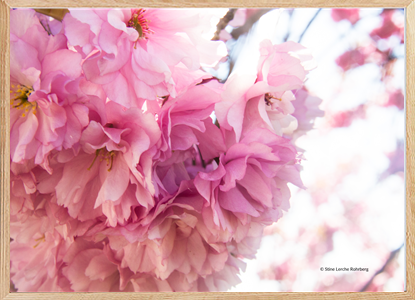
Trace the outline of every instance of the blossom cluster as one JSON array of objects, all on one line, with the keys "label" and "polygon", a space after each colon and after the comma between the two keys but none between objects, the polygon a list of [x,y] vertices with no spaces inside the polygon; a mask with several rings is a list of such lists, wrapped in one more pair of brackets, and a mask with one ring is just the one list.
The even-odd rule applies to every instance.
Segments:
[{"label": "blossom cluster", "polygon": [[[335,62],[340,67],[343,72],[351,71],[360,67],[370,64],[379,68],[381,80],[387,93],[381,97],[376,105],[387,107],[394,106],[400,110],[404,110],[404,96],[401,88],[397,89],[395,86],[395,66],[400,56],[396,50],[404,46],[404,16],[403,11],[392,9],[383,9],[379,16],[380,22],[379,26],[368,32],[365,42],[361,42],[352,49],[348,50],[339,56]],[[362,105],[351,110],[338,113],[332,113],[332,118],[331,125],[334,127],[346,127],[350,125],[354,119],[361,119],[365,117],[367,105]],[[333,9],[331,15],[334,21],[346,20],[350,23],[352,28],[358,24],[363,17],[360,17],[360,9]]]},{"label": "blossom cluster", "polygon": [[293,141],[311,128],[314,118],[322,113],[317,107],[319,102],[302,89],[312,58],[303,46],[293,42],[276,45],[265,39],[260,46],[260,58],[256,75],[234,74],[223,84],[202,69],[216,64],[223,58],[217,50],[223,42],[204,39],[202,35],[209,30],[212,14],[194,10],[135,9],[73,9],[59,22],[28,9],[10,11],[10,142],[11,280],[18,291],[223,291],[239,282],[238,274],[244,267],[243,259],[254,258],[265,226],[277,221],[289,207],[290,192],[287,183],[304,188],[300,176],[300,153]]}]

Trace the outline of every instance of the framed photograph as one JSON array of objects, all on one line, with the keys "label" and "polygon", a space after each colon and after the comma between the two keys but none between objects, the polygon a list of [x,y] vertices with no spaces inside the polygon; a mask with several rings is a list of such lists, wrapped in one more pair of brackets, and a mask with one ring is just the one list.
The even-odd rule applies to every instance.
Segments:
[{"label": "framed photograph", "polygon": [[251,297],[322,298],[414,299],[414,190],[413,173],[415,146],[414,95],[414,6],[412,2],[341,3],[333,0],[322,7],[320,2],[266,3],[225,2],[157,3],[127,2],[53,3],[49,1],[10,1],[0,5],[2,25],[1,119],[1,257],[1,299],[112,298],[228,298]]}]

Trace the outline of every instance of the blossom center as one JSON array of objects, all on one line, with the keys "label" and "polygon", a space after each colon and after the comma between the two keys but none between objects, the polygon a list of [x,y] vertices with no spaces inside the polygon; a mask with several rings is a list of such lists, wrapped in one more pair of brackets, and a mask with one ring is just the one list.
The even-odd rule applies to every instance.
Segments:
[{"label": "blossom center", "polygon": [[139,35],[138,39],[147,39],[147,35],[148,35],[154,32],[153,31],[149,29],[148,23],[150,22],[150,21],[144,18],[145,9],[140,9],[136,10],[133,10],[132,13],[131,19],[128,21],[127,26],[133,28],[137,31]]},{"label": "blossom center", "polygon": [[271,95],[272,94],[266,93],[265,96],[265,102],[267,106],[271,106],[272,104],[273,103],[274,103],[273,99],[277,100],[282,101],[282,99],[280,99]]},{"label": "blossom center", "polygon": [[113,160],[116,154],[116,151],[107,151],[105,147],[99,149],[97,149],[95,153],[95,156],[91,164],[88,168],[88,170],[92,170],[91,169],[98,157],[100,157],[100,160],[101,162],[105,160],[107,162],[108,170],[109,171],[111,171],[113,164]]},{"label": "blossom center", "polygon": [[34,249],[39,246],[42,242],[45,242],[45,236],[44,234],[39,238],[35,239],[36,243],[37,242],[33,247]]},{"label": "blossom center", "polygon": [[14,108],[23,110],[22,117],[25,117],[29,110],[33,108],[33,112],[35,115],[37,106],[36,102],[30,102],[28,99],[30,95],[33,91],[33,88],[18,84],[19,85],[13,85],[12,83],[11,87],[10,94],[10,103]]}]

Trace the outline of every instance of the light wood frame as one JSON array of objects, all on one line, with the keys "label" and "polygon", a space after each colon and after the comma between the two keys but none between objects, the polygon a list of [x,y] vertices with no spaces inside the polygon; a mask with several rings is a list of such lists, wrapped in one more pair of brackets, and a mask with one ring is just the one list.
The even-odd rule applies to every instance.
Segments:
[{"label": "light wood frame", "polygon": [[[181,0],[177,1],[167,0],[136,1],[130,0],[83,0],[79,1],[27,0],[1,0],[0,7],[0,51],[1,55],[0,108],[0,208],[1,217],[0,250],[0,299],[147,299],[220,299],[224,298],[235,299],[255,298],[266,299],[396,299],[415,299],[415,179],[414,175],[415,163],[415,0],[373,0],[369,1],[355,0],[350,0],[346,3],[341,0],[272,0],[259,0],[255,1],[241,0],[226,0],[222,1],[212,0]],[[10,33],[10,8],[19,7],[42,8],[95,7],[138,7],[136,6],[153,7],[247,7],[299,7],[362,7],[405,8],[406,20],[405,28],[406,60],[406,242],[405,246],[406,256],[406,292],[329,292],[319,293],[315,292],[241,293],[129,293],[124,292],[114,293],[10,293],[10,257],[9,253],[10,243],[10,144],[10,107],[9,103],[10,77],[9,37]]]}]

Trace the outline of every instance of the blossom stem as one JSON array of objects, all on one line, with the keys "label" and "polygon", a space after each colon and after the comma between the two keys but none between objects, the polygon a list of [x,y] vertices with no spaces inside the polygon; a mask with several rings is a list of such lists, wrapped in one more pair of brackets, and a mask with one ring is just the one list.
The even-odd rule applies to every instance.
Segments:
[{"label": "blossom stem", "polygon": [[199,155],[202,165],[203,168],[206,168],[206,164],[202,157],[201,152],[198,146],[199,145],[196,145]]},{"label": "blossom stem", "polygon": [[91,164],[88,168],[87,170],[89,171],[89,169],[90,171],[95,162],[97,158],[98,157],[101,150],[102,149],[97,149],[96,152],[95,156]]},{"label": "blossom stem", "polygon": [[47,25],[45,26],[42,21],[39,21],[42,26],[46,32],[47,32],[49,36],[52,35],[52,34],[49,24],[45,24]]},{"label": "blossom stem", "polygon": [[302,33],[299,38],[298,43],[300,43],[304,35],[307,31],[310,26],[316,18],[321,11],[322,9],[320,8],[315,14],[309,22],[306,27]]},{"label": "blossom stem", "polygon": [[289,20],[288,27],[286,34],[284,38],[284,42],[286,42],[290,36],[291,30],[292,21],[292,17],[294,10],[295,9],[291,9],[287,12],[289,13],[289,18],[290,16]]},{"label": "blossom stem", "polygon": [[110,161],[110,166],[108,170],[109,173],[112,169],[113,163],[114,154],[115,155],[113,151],[112,151],[108,154],[110,154],[110,159],[109,157]]}]

